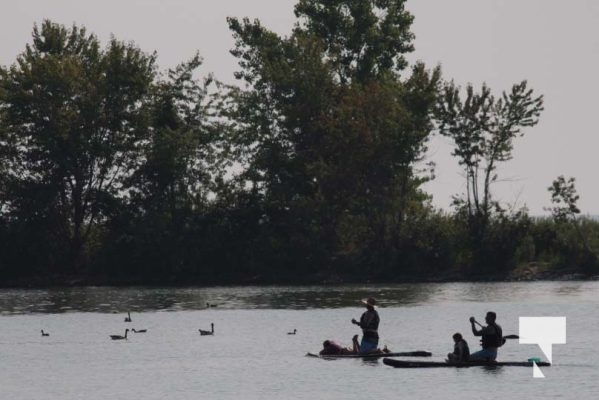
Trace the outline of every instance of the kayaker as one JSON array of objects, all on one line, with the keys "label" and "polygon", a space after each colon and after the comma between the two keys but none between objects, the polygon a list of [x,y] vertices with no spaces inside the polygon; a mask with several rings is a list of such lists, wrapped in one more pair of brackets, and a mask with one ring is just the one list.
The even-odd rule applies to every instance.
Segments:
[{"label": "kayaker", "polygon": [[343,347],[335,342],[331,340],[325,340],[323,343],[323,349],[318,353],[321,355],[346,355],[357,354],[359,353],[358,335],[355,335],[352,339],[352,349],[347,348]]},{"label": "kayaker", "polygon": [[361,300],[367,309],[362,315],[359,322],[354,319],[350,322],[359,326],[362,330],[363,334],[359,350],[361,354],[363,354],[378,351],[378,344],[379,340],[378,329],[380,321],[380,318],[377,311],[375,310],[376,302],[374,298],[371,297],[365,300]]},{"label": "kayaker", "polygon": [[470,317],[470,321],[473,334],[476,336],[482,336],[481,340],[482,350],[481,350],[470,355],[470,360],[481,360],[492,361],[496,360],[498,348],[503,345],[504,341],[502,333],[502,329],[496,322],[496,313],[491,311],[486,313],[485,322],[488,324],[484,328],[481,324],[481,330],[477,330],[475,324],[478,324],[474,317]]},{"label": "kayaker", "polygon": [[454,352],[447,355],[448,361],[453,362],[465,362],[469,361],[470,353],[468,345],[461,334],[462,333],[456,333],[453,335],[454,345]]}]

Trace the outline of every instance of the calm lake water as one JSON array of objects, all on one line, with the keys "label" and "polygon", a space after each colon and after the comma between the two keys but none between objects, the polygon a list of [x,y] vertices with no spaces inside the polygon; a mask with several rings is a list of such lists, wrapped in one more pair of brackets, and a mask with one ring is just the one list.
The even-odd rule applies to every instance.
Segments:
[{"label": "calm lake water", "polygon": [[[497,399],[591,399],[599,392],[599,358],[596,354],[599,325],[599,282],[535,282],[531,283],[478,283],[287,287],[153,288],[77,288],[45,290],[0,290],[0,399],[145,399],[327,399],[478,399],[483,397]],[[379,302],[381,344],[397,351],[428,350],[433,352],[432,360],[441,360],[452,348],[451,334],[462,331],[472,350],[478,348],[478,340],[471,335],[468,319],[471,315],[482,321],[487,310],[495,310],[505,334],[518,334],[518,316],[567,316],[567,345],[553,345],[553,366],[542,368],[546,379],[534,379],[532,368],[510,367],[487,369],[481,367],[402,370],[386,366],[380,361],[344,360],[327,361],[305,357],[306,352],[319,350],[324,339],[334,339],[349,346],[351,336],[360,332],[349,320],[359,317],[363,310],[357,300],[373,295]],[[512,339],[500,351],[500,360],[523,361],[530,357],[544,357],[538,346],[521,344]],[[111,341],[108,335],[123,334],[126,328],[147,329],[147,333],[129,335],[128,341]],[[215,324],[215,336],[200,336],[198,329],[210,329],[211,322]],[[132,323],[123,322],[127,311],[131,311]],[[41,337],[40,329],[50,332],[50,337]],[[206,308],[207,302],[217,304],[215,308]],[[297,335],[286,335],[295,328]]]}]

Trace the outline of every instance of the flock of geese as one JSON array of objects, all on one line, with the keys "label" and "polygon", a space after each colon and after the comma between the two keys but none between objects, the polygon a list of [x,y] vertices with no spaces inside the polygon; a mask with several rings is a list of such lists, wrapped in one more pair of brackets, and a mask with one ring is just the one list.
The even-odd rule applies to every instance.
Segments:
[{"label": "flock of geese", "polygon": [[[120,335],[110,335],[111,340],[126,340],[129,331],[128,327],[125,331],[125,335],[124,336]],[[133,329],[130,330],[135,333],[146,333],[148,329],[141,329],[137,330],[133,328]],[[129,311],[126,318],[125,316],[124,322],[132,322],[132,321],[130,313]]]},{"label": "flock of geese", "polygon": [[[111,340],[126,340],[129,331],[128,327],[125,331],[125,335],[110,335]],[[214,335],[214,323],[211,323],[211,329],[210,331],[202,330],[200,329],[199,331],[202,336],[209,335]],[[146,333],[148,329],[135,330],[137,329],[131,329],[132,332],[137,333]],[[129,311],[126,318],[125,316],[124,322],[132,322],[132,321],[130,313]],[[207,303],[208,308],[212,306]]]},{"label": "flock of geese", "polygon": [[[199,329],[200,336],[214,336],[214,323],[211,323],[211,330],[205,330]],[[127,336],[130,329],[127,328],[124,335],[110,335],[111,340],[127,340]],[[148,329],[131,329],[131,331],[135,333],[146,333]],[[127,316],[125,317],[124,322],[132,322],[132,320],[130,312],[127,312]],[[40,334],[44,337],[50,336],[50,334],[42,329]],[[297,329],[292,330],[294,331],[287,332],[288,335],[294,335],[297,333]],[[215,307],[218,305],[207,303],[207,308]]]}]

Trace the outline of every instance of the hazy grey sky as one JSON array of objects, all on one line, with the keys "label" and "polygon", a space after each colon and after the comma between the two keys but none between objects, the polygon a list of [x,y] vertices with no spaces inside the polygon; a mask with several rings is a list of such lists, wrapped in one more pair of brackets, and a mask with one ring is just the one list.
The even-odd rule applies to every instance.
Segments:
[{"label": "hazy grey sky", "polygon": [[[540,123],[515,142],[514,159],[500,167],[500,176],[504,181],[496,184],[494,194],[505,202],[519,207],[527,205],[532,214],[541,214],[550,201],[547,188],[558,175],[576,176],[582,213],[599,214],[599,191],[597,174],[599,141],[595,123],[599,91],[599,2],[594,0],[571,0],[567,2],[552,0],[410,0],[406,6],[414,14],[415,52],[410,59],[424,61],[431,66],[442,64],[444,77],[462,85],[470,82],[478,86],[484,81],[497,93],[526,78],[537,93],[545,95],[545,110]],[[197,49],[205,60],[203,72],[212,72],[221,80],[233,82],[232,74],[237,68],[235,59],[228,53],[234,43],[224,20],[228,16],[258,18],[267,27],[281,34],[287,34],[295,21],[293,13],[294,0],[16,0],[3,2],[0,17],[0,64],[8,66],[30,41],[33,24],[47,18],[59,23],[84,25],[104,42],[113,34],[120,40],[133,41],[146,52],[157,51],[160,67],[168,68],[188,59]],[[450,155],[451,147],[446,138],[436,138],[431,142],[428,158],[437,163],[436,180],[426,186],[436,205],[448,209],[452,195],[465,191],[464,181],[456,162]]]}]

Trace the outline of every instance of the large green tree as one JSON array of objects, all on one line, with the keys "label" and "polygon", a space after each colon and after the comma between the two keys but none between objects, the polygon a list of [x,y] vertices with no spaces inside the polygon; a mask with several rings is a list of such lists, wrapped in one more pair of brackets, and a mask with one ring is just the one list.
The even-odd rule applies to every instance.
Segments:
[{"label": "large green tree", "polygon": [[224,153],[227,147],[225,142],[226,122],[219,114],[219,92],[212,89],[218,84],[209,76],[201,80],[195,77],[202,61],[198,54],[191,59],[170,70],[153,84],[145,105],[145,110],[150,128],[139,148],[143,160],[126,182],[129,189],[128,202],[122,213],[114,222],[123,226],[115,226],[112,244],[121,243],[117,248],[110,248],[111,256],[132,260],[128,263],[130,268],[143,271],[147,274],[174,274],[198,262],[190,259],[190,253],[198,254],[207,242],[200,237],[195,237],[196,243],[190,243],[194,231],[201,230],[202,224],[193,218],[200,219],[207,214],[218,199],[219,185],[229,165]]},{"label": "large green tree", "polygon": [[85,29],[74,25],[70,29],[47,20],[33,29],[33,40],[12,66],[0,69],[0,115],[3,132],[2,145],[9,148],[5,168],[9,172],[5,182],[8,201],[4,203],[2,212],[51,235],[61,248],[68,249],[66,267],[76,270],[83,265],[87,247],[98,223],[102,221],[113,199],[121,195],[123,179],[128,176],[138,154],[137,147],[146,123],[141,112],[143,101],[155,76],[155,56],[143,52],[132,44],[127,44],[112,38],[104,49],[94,34],[88,34]]},{"label": "large green tree", "polygon": [[388,1],[365,0],[343,1],[300,0],[294,9],[299,21],[289,37],[281,37],[265,28],[257,21],[228,19],[237,43],[233,53],[238,58],[241,70],[237,75],[247,86],[236,93],[237,107],[235,117],[239,124],[239,148],[243,151],[245,170],[241,178],[250,184],[250,191],[263,200],[264,210],[261,227],[271,226],[275,247],[283,246],[289,255],[297,249],[297,260],[305,264],[306,257],[321,257],[320,262],[327,262],[347,253],[357,259],[372,245],[386,248],[398,245],[398,235],[412,200],[421,195],[418,188],[422,181],[416,177],[414,167],[422,157],[431,128],[430,112],[436,96],[440,70],[429,71],[421,64],[416,65],[402,78],[407,66],[404,55],[412,50],[411,15],[404,9],[404,0]]},{"label": "large green tree", "polygon": [[141,208],[147,211],[158,210],[169,213],[169,219],[177,221],[177,210],[205,205],[213,191],[213,181],[224,173],[224,157],[217,157],[224,149],[223,139],[224,123],[220,123],[214,103],[218,97],[208,92],[213,81],[210,76],[203,80],[195,79],[194,74],[201,65],[201,58],[197,55],[190,60],[169,71],[166,78],[158,80],[153,86],[147,104],[148,117],[151,128],[142,147],[144,161],[136,171],[131,181],[136,198],[143,203]]},{"label": "large green tree", "polygon": [[295,33],[306,33],[318,37],[323,43],[326,56],[332,64],[332,69],[340,81],[345,82],[353,80],[364,81],[370,80],[374,77],[383,75],[390,71],[398,72],[406,68],[408,64],[404,55],[414,50],[412,42],[414,35],[410,29],[414,18],[405,8],[405,0],[300,0],[295,8],[295,15],[300,19]]}]

